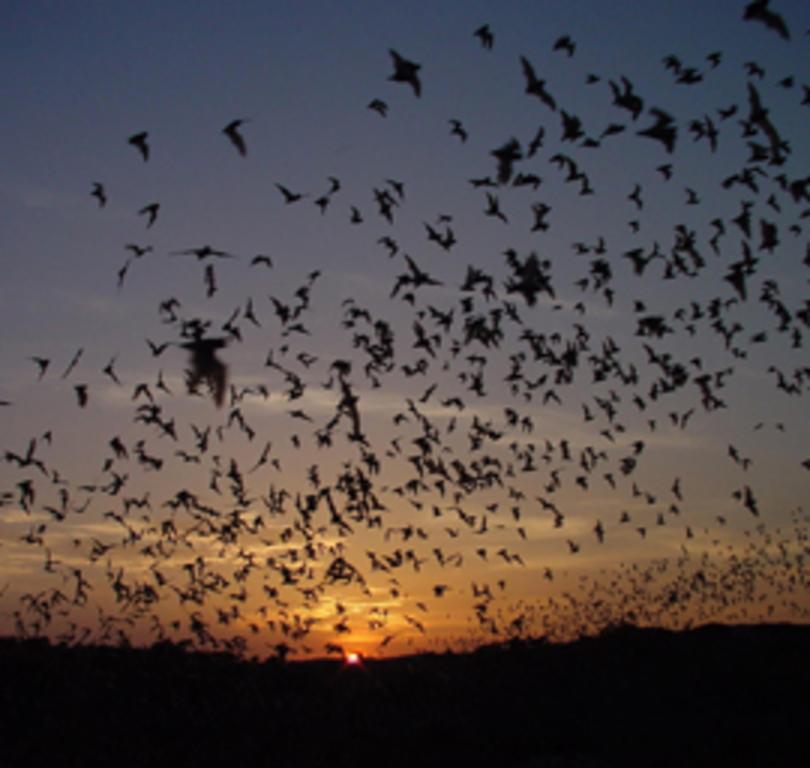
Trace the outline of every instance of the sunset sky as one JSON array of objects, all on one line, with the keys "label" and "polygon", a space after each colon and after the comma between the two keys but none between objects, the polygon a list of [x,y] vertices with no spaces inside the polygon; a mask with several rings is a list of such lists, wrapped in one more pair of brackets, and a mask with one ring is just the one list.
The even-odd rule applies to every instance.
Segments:
[{"label": "sunset sky", "polygon": [[[267,654],[283,642],[316,656],[337,646],[376,655],[443,646],[524,631],[561,634],[623,617],[650,622],[808,618],[805,505],[810,487],[808,381],[810,242],[810,6],[802,0],[773,0],[791,36],[743,18],[744,1],[612,4],[588,0],[524,2],[4,3],[0,12],[4,159],[0,190],[0,402],[0,632],[115,640],[119,629],[139,643],[167,637]],[[205,389],[186,391],[191,321],[207,322],[205,336],[228,338],[221,353],[232,385],[220,409]],[[419,64],[420,92],[395,80],[391,50]],[[678,131],[674,151],[642,134],[666,113]],[[517,159],[501,180],[494,154],[515,139]],[[556,107],[529,93],[524,56]],[[248,151],[242,157],[222,130],[236,118]],[[148,161],[127,139],[148,131]],[[490,50],[473,33],[486,23],[494,36]],[[183,253],[207,245],[229,258]],[[159,202],[155,224],[138,211]],[[388,106],[385,117],[368,106],[377,98]],[[485,214],[490,194],[503,217]],[[302,198],[286,204],[280,186]],[[630,255],[650,261],[637,273]],[[103,184],[104,206],[90,193]],[[181,490],[198,501],[183,508]],[[432,284],[411,285],[424,271]],[[146,340],[166,348],[155,357]]]}]

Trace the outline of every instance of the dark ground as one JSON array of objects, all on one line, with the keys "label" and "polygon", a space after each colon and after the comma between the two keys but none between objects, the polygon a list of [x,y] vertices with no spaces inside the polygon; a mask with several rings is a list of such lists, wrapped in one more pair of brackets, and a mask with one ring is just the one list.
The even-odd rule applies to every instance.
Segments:
[{"label": "dark ground", "polygon": [[461,654],[426,655],[385,661],[367,660],[362,668],[344,666],[340,661],[243,663],[223,655],[191,653],[170,645],[144,650],[49,646],[45,641],[0,640],[0,766],[293,766],[577,766],[810,766],[810,626],[773,625],[753,627],[708,627],[680,633],[622,628],[564,646],[528,641]]}]

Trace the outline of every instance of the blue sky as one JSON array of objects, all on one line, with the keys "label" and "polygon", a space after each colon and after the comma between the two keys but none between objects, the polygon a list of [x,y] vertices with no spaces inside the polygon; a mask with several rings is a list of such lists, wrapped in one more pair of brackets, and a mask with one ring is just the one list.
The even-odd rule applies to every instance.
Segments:
[{"label": "blue sky", "polygon": [[[72,501],[91,497],[88,512],[56,523],[43,510],[19,510],[17,482],[34,480],[40,505],[53,505],[59,486],[7,461],[0,465],[1,537],[8,556],[1,619],[9,627],[21,593],[50,588],[76,563],[95,575],[99,605],[116,612],[103,564],[87,560],[93,537],[114,543],[109,560],[137,581],[149,578],[151,561],[120,541],[122,528],[104,516],[121,501],[80,487],[109,481],[102,467],[115,434],[132,449],[140,440],[166,463],[161,473],[148,472],[131,457],[114,466],[129,477],[131,494],[149,493],[156,506],[139,524],[147,529],[168,514],[161,504],[183,486],[207,496],[210,473],[232,460],[249,469],[268,440],[284,471],[249,475],[255,504],[271,485],[303,494],[313,463],[328,485],[360,454],[340,431],[330,449],[317,448],[312,434],[333,415],[340,392],[325,387],[335,358],[354,361],[351,380],[371,443],[381,458],[397,438],[405,454],[386,457],[376,486],[391,510],[385,529],[420,526],[431,536],[413,548],[432,563],[402,575],[396,598],[386,574],[368,573],[368,551],[392,553],[399,534],[369,530],[341,539],[325,520],[316,537],[325,549],[312,563],[315,584],[341,548],[368,575],[370,595],[335,586],[311,605],[293,588],[287,599],[326,630],[340,621],[339,601],[350,606],[354,641],[372,649],[387,632],[403,643],[425,641],[402,616],[422,615],[440,638],[467,628],[470,581],[508,581],[505,605],[546,599],[554,586],[538,577],[549,566],[569,580],[689,550],[694,562],[721,546],[747,547],[744,531],[761,522],[784,531],[809,491],[806,380],[796,396],[778,391],[774,366],[787,375],[806,365],[806,354],[758,299],[765,281],[773,280],[799,334],[806,291],[807,201],[793,201],[775,179],[801,180],[810,166],[806,134],[810,9],[802,2],[775,2],[793,34],[789,43],[762,25],[742,20],[743,2],[632,4],[591,2],[293,3],[4,3],[0,16],[1,93],[8,108],[0,133],[6,153],[0,191],[2,267],[0,339],[3,450],[22,454],[34,437],[45,462],[68,480]],[[471,264],[493,275],[499,300],[514,302],[526,328],[572,341],[579,323],[591,336],[573,383],[558,387],[562,403],[542,402],[555,372],[529,359],[526,377],[550,376],[533,398],[512,396],[505,381],[512,356],[528,349],[511,323],[498,350],[473,345],[453,356],[449,335],[433,358],[413,346],[416,325],[435,333],[430,308],[455,312],[452,337],[463,338],[460,287]],[[483,538],[459,528],[451,500],[426,491],[410,499],[393,491],[414,473],[407,457],[422,423],[393,421],[435,384],[422,409],[445,431],[456,416],[460,428],[444,435],[447,461],[481,459],[465,437],[475,417],[504,433],[484,450],[506,465],[520,448],[535,451],[539,469],[469,497],[464,506],[493,529]],[[179,343],[179,326],[163,323],[157,306],[172,295],[182,302],[182,316],[209,320],[214,334],[237,308],[243,343],[232,340],[223,356],[237,387],[268,386],[270,398],[250,397],[242,404],[255,438],[231,428],[199,465],[182,461],[174,451],[193,449],[193,425],[224,426],[230,411],[184,393],[185,353],[175,346],[153,359],[144,340]],[[746,62],[762,66],[764,78],[751,77],[791,153],[783,167],[758,163],[759,192],[720,183],[749,163],[739,121],[749,113]],[[733,222],[745,200],[754,202],[751,245],[759,262],[746,300],[723,315],[745,357],[733,356],[705,314],[688,329],[689,306],[735,295],[724,276],[744,247]],[[539,188],[494,187],[509,223],[483,216],[487,195],[468,180],[496,174],[492,151],[515,137],[524,151],[541,125],[546,144],[516,169],[543,177]],[[361,356],[344,319],[349,298],[395,330],[395,367],[378,389],[362,372]],[[645,341],[661,354],[724,380],[726,408],[706,412],[695,383],[655,401],[648,391],[661,371],[649,362]],[[707,263],[696,276],[664,281],[661,262],[634,276],[626,250],[672,252],[678,224],[693,232]],[[530,306],[506,289],[510,274],[503,251],[548,258],[556,294]],[[173,392],[157,398],[178,429],[177,445],[134,420],[133,387],[162,376]],[[642,377],[634,393],[614,381],[594,382],[587,355],[601,353],[608,338]],[[315,269],[304,335],[284,333],[269,297],[290,303]],[[405,252],[444,285],[419,290],[413,306],[390,292],[397,275],[406,271]],[[265,366],[269,351],[308,383],[301,404],[315,422],[291,421],[283,373]],[[219,291],[207,299],[202,263],[172,253],[207,244],[239,257],[215,263]],[[614,303],[575,282],[589,275],[600,236],[613,274]],[[653,123],[652,106],[674,115],[680,132],[674,154],[635,133]],[[560,140],[563,108],[594,138],[613,122],[626,129],[591,148]],[[422,97],[390,79],[390,48],[421,64]],[[608,457],[590,470],[587,492],[574,481],[581,470],[561,459],[562,440],[571,442],[576,459],[588,445]],[[644,99],[646,111],[635,121],[612,103],[611,85],[624,75]],[[550,159],[558,151],[570,155],[587,174],[597,194],[583,198]],[[529,60],[560,106],[555,114],[525,92],[520,56]],[[564,479],[554,497],[567,516],[564,528],[554,528],[536,501],[556,469]],[[633,314],[665,315],[676,331],[660,340],[639,339]],[[392,189],[390,178],[406,185],[390,225],[376,211],[374,190]],[[466,388],[473,366],[464,355],[487,356],[487,395],[478,398]],[[689,132],[690,122],[709,116],[721,132],[716,154]],[[202,538],[195,544],[224,572],[232,573],[235,552]],[[447,253],[424,236],[445,215],[459,242]],[[678,84],[662,60],[671,54],[704,77],[695,85]],[[261,616],[262,584],[277,578],[272,570],[254,578],[245,615]],[[267,558],[286,525],[281,519],[264,543],[246,534],[242,544]],[[637,474],[623,478],[618,467],[636,440],[646,441]],[[456,548],[467,565],[451,572],[434,561],[436,547]],[[221,131],[240,117],[248,154],[241,158]],[[781,244],[772,252],[759,250],[762,219],[778,225]],[[159,611],[165,621],[190,613],[166,587]],[[115,285],[131,242],[154,250],[131,263],[120,291]],[[760,501],[757,520],[731,494],[748,486]],[[38,518],[47,523],[46,545],[19,543]],[[549,205],[548,230],[531,231],[533,203]],[[127,138],[148,130],[151,157],[145,164]],[[331,175],[342,183],[323,216],[312,203],[329,189]],[[727,232],[716,256],[709,246],[713,219],[723,219]],[[472,32],[487,21],[496,37],[492,51],[484,50]],[[510,515],[509,485],[526,493],[520,521]],[[177,552],[162,565],[178,585],[186,552]],[[533,420],[533,434],[508,425],[508,407]],[[149,230],[137,212],[152,201],[162,204],[157,221]],[[55,574],[41,571],[44,546],[63,561]],[[617,394],[617,429],[598,407]],[[552,47],[566,33],[577,43],[572,58]],[[296,205],[284,205],[277,183],[305,196]],[[429,359],[427,376],[404,375],[422,354]],[[519,552],[527,567],[508,566],[494,552]],[[102,210],[90,193],[94,182],[102,182],[109,200]],[[464,143],[450,133],[450,119],[460,119],[470,136]],[[59,376],[79,347],[84,354],[68,381]],[[89,407],[78,409],[73,385],[88,385]],[[469,407],[461,414],[440,402],[461,395]],[[273,269],[249,266],[257,253],[272,256]],[[401,251],[390,259],[379,238],[395,238]],[[388,103],[385,119],[366,107],[375,97]],[[32,355],[53,360],[41,382]],[[649,537],[617,522],[624,509]],[[753,463],[746,470],[728,454],[730,444]],[[121,387],[100,372],[114,358]],[[478,294],[473,312],[485,314],[496,306]],[[631,493],[632,481],[657,499],[648,504]],[[452,584],[444,601],[432,598],[433,585]],[[671,496],[673,478],[682,477],[684,502]],[[250,298],[262,327],[243,317]],[[717,111],[734,104],[739,114],[722,121]],[[373,609],[386,612],[386,628],[374,625]],[[592,533],[598,520],[607,530],[604,545]],[[638,183],[644,208],[627,199]],[[685,430],[671,420],[693,410]],[[657,168],[666,162],[675,170],[668,182]],[[699,193],[700,205],[686,205],[689,188]],[[350,223],[352,205],[361,212],[362,224]],[[705,57],[722,52],[716,69]]]}]

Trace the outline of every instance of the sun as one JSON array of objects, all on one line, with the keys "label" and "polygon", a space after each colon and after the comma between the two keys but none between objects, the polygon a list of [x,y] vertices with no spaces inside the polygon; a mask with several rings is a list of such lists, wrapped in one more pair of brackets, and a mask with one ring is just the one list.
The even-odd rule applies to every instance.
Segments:
[{"label": "sun", "polygon": [[355,652],[347,652],[344,661],[347,666],[360,666],[362,662],[362,658],[360,654]]}]

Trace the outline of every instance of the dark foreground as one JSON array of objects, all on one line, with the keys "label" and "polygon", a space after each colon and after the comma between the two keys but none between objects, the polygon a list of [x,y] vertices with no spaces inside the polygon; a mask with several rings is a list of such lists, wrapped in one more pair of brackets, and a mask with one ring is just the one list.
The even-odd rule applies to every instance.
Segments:
[{"label": "dark foreground", "polygon": [[810,704],[810,626],[709,627],[682,633],[624,628],[564,646],[525,642],[459,655],[427,655],[347,667],[339,662],[247,663],[219,655],[188,653],[169,645],[146,650],[52,647],[43,642],[0,640],[0,766],[301,766],[575,766],[810,765]]}]

